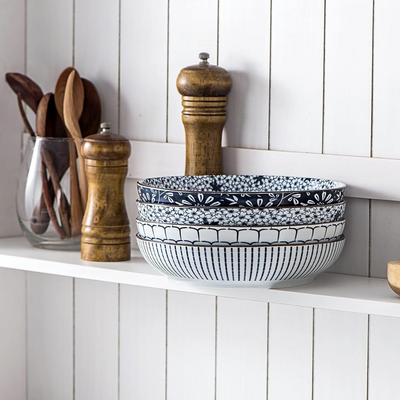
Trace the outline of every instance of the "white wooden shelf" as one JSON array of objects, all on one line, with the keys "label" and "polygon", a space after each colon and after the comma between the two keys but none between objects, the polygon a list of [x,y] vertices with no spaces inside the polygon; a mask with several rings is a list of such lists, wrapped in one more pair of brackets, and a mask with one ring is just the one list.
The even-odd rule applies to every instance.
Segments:
[{"label": "white wooden shelf", "polygon": [[79,252],[69,252],[42,250],[31,247],[23,237],[0,239],[0,267],[86,279],[131,285],[211,295],[216,296],[292,305],[387,316],[400,317],[400,298],[390,288],[385,279],[370,278],[328,273],[320,275],[313,284],[294,288],[282,289],[253,289],[219,288],[204,286],[194,286],[186,284],[177,284],[173,282],[146,263],[137,250],[132,250],[132,259],[126,262],[116,263],[97,263],[82,261]]}]

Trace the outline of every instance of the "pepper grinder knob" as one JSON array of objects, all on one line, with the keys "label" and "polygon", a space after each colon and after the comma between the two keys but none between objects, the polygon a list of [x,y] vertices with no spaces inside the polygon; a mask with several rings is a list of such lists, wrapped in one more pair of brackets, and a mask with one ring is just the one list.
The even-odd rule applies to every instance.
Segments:
[{"label": "pepper grinder knob", "polygon": [[225,69],[208,63],[209,53],[203,52],[199,54],[200,60],[199,64],[182,69],[177,78],[177,88],[182,97],[182,121],[185,129],[186,147],[186,156],[185,175],[198,175],[221,174],[222,170],[221,140],[222,132],[226,119],[226,110],[227,96],[231,88],[231,78]]},{"label": "pepper grinder knob", "polygon": [[82,223],[81,252],[81,259],[88,261],[113,262],[130,260],[131,249],[129,220],[126,209],[124,197],[124,186],[128,168],[128,159],[131,153],[131,147],[129,141],[121,135],[111,133],[111,123],[101,123],[101,132],[85,138],[81,146],[81,153],[85,160],[85,167],[88,184],[88,199]]}]

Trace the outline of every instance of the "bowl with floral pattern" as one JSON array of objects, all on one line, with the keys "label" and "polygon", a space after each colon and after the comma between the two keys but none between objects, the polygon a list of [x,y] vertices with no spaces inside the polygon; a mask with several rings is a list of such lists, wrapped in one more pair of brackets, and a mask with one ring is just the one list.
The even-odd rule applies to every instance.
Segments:
[{"label": "bowl with floral pattern", "polygon": [[260,207],[269,208],[287,206],[303,207],[308,206],[342,203],[344,198],[345,184],[334,180],[291,176],[257,175],[201,175],[199,176],[170,176],[149,178],[139,181],[137,185],[139,198],[143,202],[184,206],[205,206],[218,207],[222,206],[235,207]]},{"label": "bowl with floral pattern", "polygon": [[144,239],[168,243],[198,245],[214,245],[218,246],[227,245],[285,244],[306,243],[315,243],[337,239],[343,234],[345,223],[344,219],[340,221],[316,224],[279,226],[222,226],[200,225],[190,225],[166,224],[142,221],[136,218],[136,223],[140,237]]},{"label": "bowl with floral pattern", "polygon": [[322,205],[311,205],[307,207],[302,206],[266,208],[264,207],[224,207],[202,206],[189,206],[183,207],[171,204],[166,204],[148,203],[137,200],[138,216],[140,220],[147,222],[193,225],[248,226],[291,225],[314,224],[331,222],[342,220],[345,210],[345,202]]},{"label": "bowl with floral pattern", "polygon": [[296,244],[225,246],[171,244],[144,239],[137,235],[138,246],[145,260],[152,266],[171,279],[180,283],[220,286],[221,287],[259,287],[274,288],[298,286],[311,283],[317,276],[331,266],[339,258],[345,242],[345,236],[327,242],[303,244]]}]

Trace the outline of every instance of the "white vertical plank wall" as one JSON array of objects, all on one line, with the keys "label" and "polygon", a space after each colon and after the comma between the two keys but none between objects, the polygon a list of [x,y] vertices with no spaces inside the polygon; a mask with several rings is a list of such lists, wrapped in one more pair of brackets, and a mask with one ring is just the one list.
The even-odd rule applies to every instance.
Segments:
[{"label": "white vertical plank wall", "polygon": [[120,66],[121,70],[120,101],[120,132],[129,139],[144,140],[165,141],[166,136],[167,106],[167,67],[168,63],[167,44],[168,2],[162,0],[138,1],[122,0],[121,5],[121,61]]},{"label": "white vertical plank wall", "polygon": [[324,153],[348,155],[370,156],[371,130],[372,40],[373,16],[373,0],[326,0],[326,33],[325,56],[325,101],[324,134]]},{"label": "white vertical plank wall", "polygon": [[125,285],[121,285],[120,290],[120,400],[143,399],[153,400],[160,399],[165,399],[166,377],[166,291]]},{"label": "white vertical plank wall", "polygon": [[224,144],[234,147],[259,148],[268,149],[269,92],[269,68],[270,28],[270,1],[259,0],[250,2],[233,2],[229,0],[220,0],[219,11],[219,65],[228,70],[233,83],[231,91],[228,97],[228,114],[225,126]]},{"label": "white vertical plank wall", "polygon": [[75,279],[75,375],[74,400],[85,400],[89,399],[104,400],[118,400],[118,313],[118,285],[108,283]]},{"label": "white vertical plank wall", "polygon": [[9,87],[4,78],[6,72],[25,72],[25,0],[0,0],[1,11],[0,16],[0,100],[1,104],[0,111],[0,185],[1,189],[0,202],[1,217],[0,232],[1,237],[21,234],[15,214],[15,193],[17,184],[20,159],[21,137],[23,130],[23,124],[19,115],[16,96]]},{"label": "white vertical plank wall", "polygon": [[118,122],[119,74],[119,0],[102,1],[90,0],[75,0],[75,8],[74,65],[82,77],[89,79],[97,86],[102,103],[102,120],[113,123],[114,133],[119,130]]},{"label": "white vertical plank wall", "polygon": [[27,361],[28,384],[27,388],[29,400],[73,400],[73,394],[73,279],[71,278],[35,273],[27,273],[27,348],[28,352]]},{"label": "white vertical plank wall", "polygon": [[73,61],[73,1],[37,0],[27,0],[27,75],[35,81],[42,89],[44,93],[53,92],[57,78],[63,69],[72,65]]},{"label": "white vertical plank wall", "polygon": [[26,272],[10,270],[0,268],[0,399],[11,400],[21,400],[26,399],[26,305],[25,291]]},{"label": "white vertical plank wall", "polygon": [[[307,400],[312,398],[312,386],[313,382],[312,375],[313,362],[312,358],[313,352],[313,309],[309,308],[274,304],[270,304],[269,309],[269,349],[268,354],[269,358],[268,363],[268,399],[286,399]],[[289,385],[288,378],[291,380]]]},{"label": "white vertical plank wall", "polygon": [[271,97],[270,148],[274,150],[282,150],[321,153],[322,149],[322,114],[323,70],[324,18],[324,2],[319,0],[279,0],[272,2],[271,59]]},{"label": "white vertical plank wall", "polygon": [[400,97],[400,77],[398,73],[400,66],[400,57],[399,53],[393,50],[397,45],[400,32],[400,27],[398,23],[400,16],[400,3],[392,0],[380,0],[375,2],[374,39],[374,82],[373,99],[374,103],[373,116],[373,157],[400,158],[400,137],[396,133],[400,126],[400,115],[399,111]]},{"label": "white vertical plank wall", "polygon": [[267,386],[267,304],[255,302],[224,298],[217,298],[217,342],[216,399],[221,400],[265,399]]},{"label": "white vertical plank wall", "polygon": [[169,32],[168,55],[168,142],[183,143],[185,140],[184,128],[181,119],[182,106],[181,105],[181,97],[176,87],[176,80],[181,69],[199,62],[198,55],[202,52],[206,52],[210,53],[209,64],[217,64],[218,16],[218,4],[217,0],[169,0]]},{"label": "white vertical plank wall", "polygon": [[367,324],[368,316],[364,314],[360,314],[320,309],[315,309],[314,358],[314,398],[320,400],[334,400],[338,399],[349,400],[365,400],[367,388],[367,335],[368,328]]},{"label": "white vertical plank wall", "polygon": [[390,400],[398,397],[399,390],[398,385],[398,377],[400,354],[400,345],[399,341],[400,329],[400,319],[396,318],[386,317],[370,315],[369,348],[369,400]]},{"label": "white vertical plank wall", "polygon": [[216,297],[201,295],[171,291],[168,293],[167,352],[167,399],[176,400],[215,400],[215,341]]}]

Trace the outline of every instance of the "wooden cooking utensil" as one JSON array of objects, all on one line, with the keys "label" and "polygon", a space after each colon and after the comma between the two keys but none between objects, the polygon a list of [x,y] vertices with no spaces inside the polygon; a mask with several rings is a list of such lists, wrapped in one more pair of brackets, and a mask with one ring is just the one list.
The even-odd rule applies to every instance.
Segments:
[{"label": "wooden cooking utensil", "polygon": [[81,132],[83,138],[89,135],[96,134],[99,130],[101,119],[101,102],[100,97],[96,88],[94,84],[90,81],[84,78],[81,78],[84,88],[84,104],[82,114],[79,120],[79,124]]},{"label": "wooden cooking utensil", "polygon": [[17,94],[17,98],[19,110],[25,126],[27,130],[33,138],[35,134],[28,120],[24,109],[21,102],[25,102],[35,113],[42,96],[43,98],[43,93],[40,87],[36,83],[26,76],[22,74],[18,73],[6,73],[6,80],[9,85],[13,91]]},{"label": "wooden cooking utensil", "polygon": [[64,120],[63,113],[65,89],[65,88],[69,74],[75,69],[72,67],[68,67],[62,71],[57,80],[54,91],[55,101],[56,106],[58,113],[62,119],[63,120]]},{"label": "wooden cooking utensil", "polygon": [[75,139],[75,143],[77,151],[79,164],[79,172],[81,188],[82,208],[85,210],[87,198],[87,184],[85,170],[84,160],[81,154],[80,149],[82,136],[78,121],[83,111],[84,97],[84,89],[82,81],[77,71],[73,70],[68,77],[65,89],[64,104],[63,112],[64,116],[64,122],[71,136]]},{"label": "wooden cooking utensil", "polygon": [[[34,214],[31,220],[31,228],[33,220],[35,226],[40,230],[44,229],[44,225],[41,225],[41,220],[46,217],[40,208],[43,204],[43,199],[49,215],[57,232],[61,238],[70,237],[71,235],[69,211],[69,207],[67,199],[62,189],[60,182],[61,176],[65,173],[66,167],[68,168],[69,163],[62,162],[62,158],[57,162],[54,161],[45,143],[41,143],[42,169],[42,176],[43,198],[35,208],[38,215]],[[37,108],[36,128],[38,137],[51,137],[55,129],[58,116],[54,101],[54,95],[48,92],[41,100]],[[54,198],[58,200],[58,208],[60,216],[61,226],[58,222],[53,206]],[[45,173],[46,168],[49,173],[52,189]],[[38,212],[37,207],[40,207]]]}]

